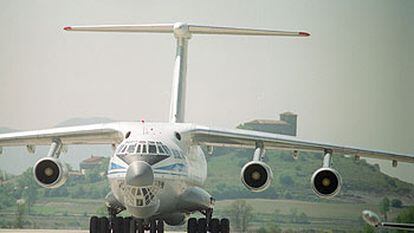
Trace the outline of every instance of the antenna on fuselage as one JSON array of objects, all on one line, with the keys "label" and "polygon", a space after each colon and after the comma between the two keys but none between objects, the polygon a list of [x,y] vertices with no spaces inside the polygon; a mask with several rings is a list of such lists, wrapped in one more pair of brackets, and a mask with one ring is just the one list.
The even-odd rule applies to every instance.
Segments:
[{"label": "antenna on fuselage", "polygon": [[175,60],[173,81],[171,97],[169,121],[172,123],[180,123],[184,122],[185,114],[186,75],[187,71],[187,60],[188,40],[191,39],[192,34],[207,34],[230,35],[263,36],[283,36],[306,37],[310,35],[308,32],[299,32],[279,31],[264,29],[241,28],[231,27],[222,27],[198,25],[183,23],[175,23],[173,24],[156,24],[134,25],[109,25],[87,26],[76,26],[64,27],[64,30],[69,31],[86,31],[109,32],[136,32],[159,33],[173,33],[177,41],[176,55]]}]

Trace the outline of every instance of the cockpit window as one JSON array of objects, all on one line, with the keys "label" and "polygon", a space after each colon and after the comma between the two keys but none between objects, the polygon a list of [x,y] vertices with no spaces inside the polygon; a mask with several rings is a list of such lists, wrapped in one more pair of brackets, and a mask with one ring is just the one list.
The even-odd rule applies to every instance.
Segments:
[{"label": "cockpit window", "polygon": [[151,154],[156,154],[157,152],[157,150],[154,142],[149,141],[148,144],[148,152]]},{"label": "cockpit window", "polygon": [[126,145],[122,144],[120,145],[119,146],[117,150],[117,153],[121,153],[121,152]]},{"label": "cockpit window", "polygon": [[121,151],[120,153],[125,153],[126,149],[127,149],[127,145],[124,145],[124,146]]},{"label": "cockpit window", "polygon": [[171,155],[171,153],[168,147],[164,145],[162,145],[163,148],[167,155]]},{"label": "cockpit window", "polygon": [[157,144],[158,153],[161,154],[166,154],[166,153],[163,148],[162,145],[162,143],[160,142],[155,143]]},{"label": "cockpit window", "polygon": [[128,154],[133,154],[135,152],[136,146],[138,144],[133,144],[129,145],[127,150]]},{"label": "cockpit window", "polygon": [[123,157],[138,154],[142,155],[149,154],[154,155],[173,156],[176,158],[183,158],[180,156],[180,152],[174,149],[171,149],[166,145],[161,142],[157,141],[142,141],[134,142],[130,141],[120,145],[117,149],[116,155],[117,154],[123,156]]}]

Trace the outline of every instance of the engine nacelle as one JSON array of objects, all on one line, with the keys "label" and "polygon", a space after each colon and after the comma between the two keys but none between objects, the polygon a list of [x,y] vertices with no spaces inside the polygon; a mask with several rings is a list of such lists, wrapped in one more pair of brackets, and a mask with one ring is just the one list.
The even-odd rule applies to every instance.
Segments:
[{"label": "engine nacelle", "polygon": [[41,186],[45,188],[57,188],[63,185],[66,181],[68,177],[68,169],[61,161],[56,158],[50,157],[45,157],[36,162],[33,168],[33,172],[35,181]]},{"label": "engine nacelle", "polygon": [[271,184],[273,178],[273,174],[271,169],[266,163],[259,161],[251,161],[244,165],[241,171],[241,180],[242,182],[250,191],[255,192],[261,192],[266,190]]},{"label": "engine nacelle", "polygon": [[336,170],[331,168],[324,167],[319,169],[314,172],[311,178],[311,184],[312,188],[316,195],[317,195],[322,198],[332,198],[337,195],[340,191],[342,186],[342,179],[340,175]]}]

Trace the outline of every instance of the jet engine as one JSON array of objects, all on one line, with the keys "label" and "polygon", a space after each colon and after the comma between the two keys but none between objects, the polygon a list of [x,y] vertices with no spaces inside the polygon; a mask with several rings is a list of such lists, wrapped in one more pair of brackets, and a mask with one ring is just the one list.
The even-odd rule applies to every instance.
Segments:
[{"label": "jet engine", "polygon": [[335,169],[328,167],[322,167],[314,172],[311,178],[311,182],[312,188],[316,195],[317,195],[322,198],[332,198],[337,195],[340,191],[342,186],[342,180],[340,175]]},{"label": "jet engine", "polygon": [[68,177],[68,170],[66,166],[58,159],[53,157],[45,157],[36,162],[33,169],[34,178],[37,183],[41,186],[47,188],[57,188],[63,185],[66,181]]},{"label": "jet engine", "polygon": [[266,163],[259,161],[251,161],[244,165],[241,171],[241,180],[242,182],[250,191],[255,192],[261,192],[266,190],[271,184],[271,182],[273,178],[273,174],[271,169]]}]

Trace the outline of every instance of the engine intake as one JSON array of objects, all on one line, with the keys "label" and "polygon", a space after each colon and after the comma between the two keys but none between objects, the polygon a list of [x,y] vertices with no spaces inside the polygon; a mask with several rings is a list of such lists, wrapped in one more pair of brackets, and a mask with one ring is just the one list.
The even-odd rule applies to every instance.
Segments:
[{"label": "engine intake", "polygon": [[266,190],[271,184],[271,182],[273,178],[273,174],[271,169],[266,163],[259,161],[251,161],[244,165],[241,171],[241,180],[244,185],[251,191],[256,192],[261,192]]},{"label": "engine intake", "polygon": [[52,157],[47,157],[39,160],[35,165],[33,169],[34,177],[36,182],[41,186],[47,188],[57,188],[63,185],[66,181],[68,177],[68,168],[57,159]]},{"label": "engine intake", "polygon": [[312,188],[316,195],[317,195],[322,198],[332,198],[337,195],[340,191],[342,186],[342,179],[340,175],[335,169],[329,168],[324,167],[319,169],[314,172],[312,176],[311,181]]}]

